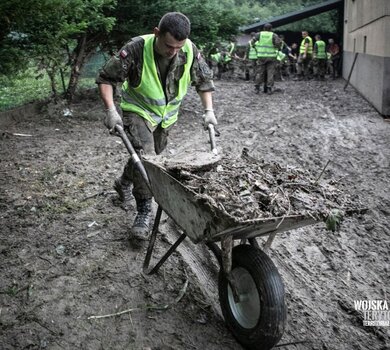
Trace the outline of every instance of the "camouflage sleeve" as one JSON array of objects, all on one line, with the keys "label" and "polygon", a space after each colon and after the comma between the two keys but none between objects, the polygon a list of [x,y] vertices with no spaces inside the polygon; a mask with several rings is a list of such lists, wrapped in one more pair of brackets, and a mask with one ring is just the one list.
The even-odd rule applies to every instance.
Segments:
[{"label": "camouflage sleeve", "polygon": [[[122,47],[116,54],[109,59],[101,69],[98,74],[96,80],[96,84],[109,84],[114,85],[119,82],[124,82],[127,78],[132,79],[137,79],[139,76],[139,64],[136,64],[139,60],[140,41],[135,38]],[[143,40],[142,43],[143,46]]]},{"label": "camouflage sleeve", "polygon": [[277,47],[275,48],[280,49],[281,47],[282,42],[280,38],[277,34],[274,33],[272,39],[274,47]]},{"label": "camouflage sleeve", "polygon": [[260,40],[260,31],[258,34],[257,32],[252,40],[251,38],[251,45],[254,46],[256,42]]},{"label": "camouflage sleeve", "polygon": [[214,91],[215,89],[214,84],[212,79],[214,74],[206,62],[203,56],[199,50],[193,44],[194,60],[191,69],[191,77],[192,85],[195,86],[197,91],[201,91],[205,92],[210,91]]},{"label": "camouflage sleeve", "polygon": [[317,42],[315,42],[313,46],[313,51],[316,55],[318,53],[318,49]]}]

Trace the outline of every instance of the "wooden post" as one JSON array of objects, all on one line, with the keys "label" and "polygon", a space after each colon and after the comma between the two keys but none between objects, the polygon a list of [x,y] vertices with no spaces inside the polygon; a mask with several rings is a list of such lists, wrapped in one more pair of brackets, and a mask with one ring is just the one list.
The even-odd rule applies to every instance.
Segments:
[{"label": "wooden post", "polygon": [[351,68],[346,84],[344,87],[344,89],[345,91],[349,83],[354,67],[358,56],[358,52],[356,52],[355,55]]}]

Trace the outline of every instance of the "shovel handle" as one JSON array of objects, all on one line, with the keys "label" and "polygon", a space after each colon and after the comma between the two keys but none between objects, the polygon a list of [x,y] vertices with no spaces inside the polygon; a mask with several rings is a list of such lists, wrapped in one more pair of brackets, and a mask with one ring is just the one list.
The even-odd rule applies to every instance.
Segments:
[{"label": "shovel handle", "polygon": [[119,136],[120,136],[126,147],[131,156],[134,166],[140,173],[143,179],[149,188],[150,189],[152,188],[151,187],[149,179],[146,171],[143,165],[141,160],[135,150],[129,139],[124,131],[123,127],[117,124],[115,127],[115,130]]},{"label": "shovel handle", "polygon": [[209,137],[210,139],[211,148],[212,154],[213,152],[216,156],[218,153],[217,147],[216,145],[215,132],[215,128],[213,124],[208,124]]}]

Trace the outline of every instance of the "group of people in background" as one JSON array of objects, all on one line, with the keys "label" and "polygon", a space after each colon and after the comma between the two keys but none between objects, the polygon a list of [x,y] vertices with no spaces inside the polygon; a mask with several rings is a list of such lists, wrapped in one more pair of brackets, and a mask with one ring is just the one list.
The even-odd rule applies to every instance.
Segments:
[{"label": "group of people in background", "polygon": [[223,75],[232,76],[239,66],[244,67],[245,77],[246,80],[253,80],[255,83],[255,90],[258,94],[262,88],[267,94],[272,94],[274,90],[274,83],[275,79],[283,80],[291,77],[295,80],[304,80],[311,79],[324,80],[327,74],[333,78],[337,78],[341,73],[341,51],[339,46],[331,37],[326,44],[320,34],[316,34],[313,39],[307,31],[302,31],[302,39],[300,45],[294,42],[290,45],[287,44],[283,35],[279,35],[273,32],[271,23],[264,24],[263,30],[257,33],[251,33],[251,39],[245,48],[245,52],[240,54],[236,47],[234,39],[232,37],[229,43],[219,44],[212,54],[209,55],[209,64],[213,67],[216,79],[221,79]]}]

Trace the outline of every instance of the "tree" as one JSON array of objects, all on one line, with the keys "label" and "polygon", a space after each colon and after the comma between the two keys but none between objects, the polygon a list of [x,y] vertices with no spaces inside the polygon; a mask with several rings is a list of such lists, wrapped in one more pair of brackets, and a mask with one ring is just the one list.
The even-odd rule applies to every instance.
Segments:
[{"label": "tree", "polygon": [[183,13],[189,17],[191,21],[191,39],[198,45],[205,45],[219,41],[217,40],[227,39],[232,35],[237,33],[239,26],[245,22],[245,17],[238,11],[232,10],[236,7],[235,0],[200,0],[195,2],[191,0],[162,0],[157,2],[153,0],[119,0],[115,13],[117,21],[111,34],[112,39],[111,44],[115,49],[119,49],[124,43],[134,36],[152,32],[153,28],[157,26],[162,15],[167,12],[174,11],[178,11]]},{"label": "tree", "polygon": [[[37,66],[46,70],[51,80],[53,95],[57,95],[55,77],[60,69],[70,66],[71,70],[66,95],[69,100],[73,97],[78,81],[81,68],[87,58],[94,53],[116,22],[114,17],[109,16],[110,12],[115,8],[116,0],[26,0],[22,2],[15,0],[9,0],[1,6],[6,10],[6,17],[10,19],[2,37],[2,45],[13,43],[14,49],[25,53],[24,58],[37,61]],[[24,40],[13,40],[9,33],[18,33]]]}]

